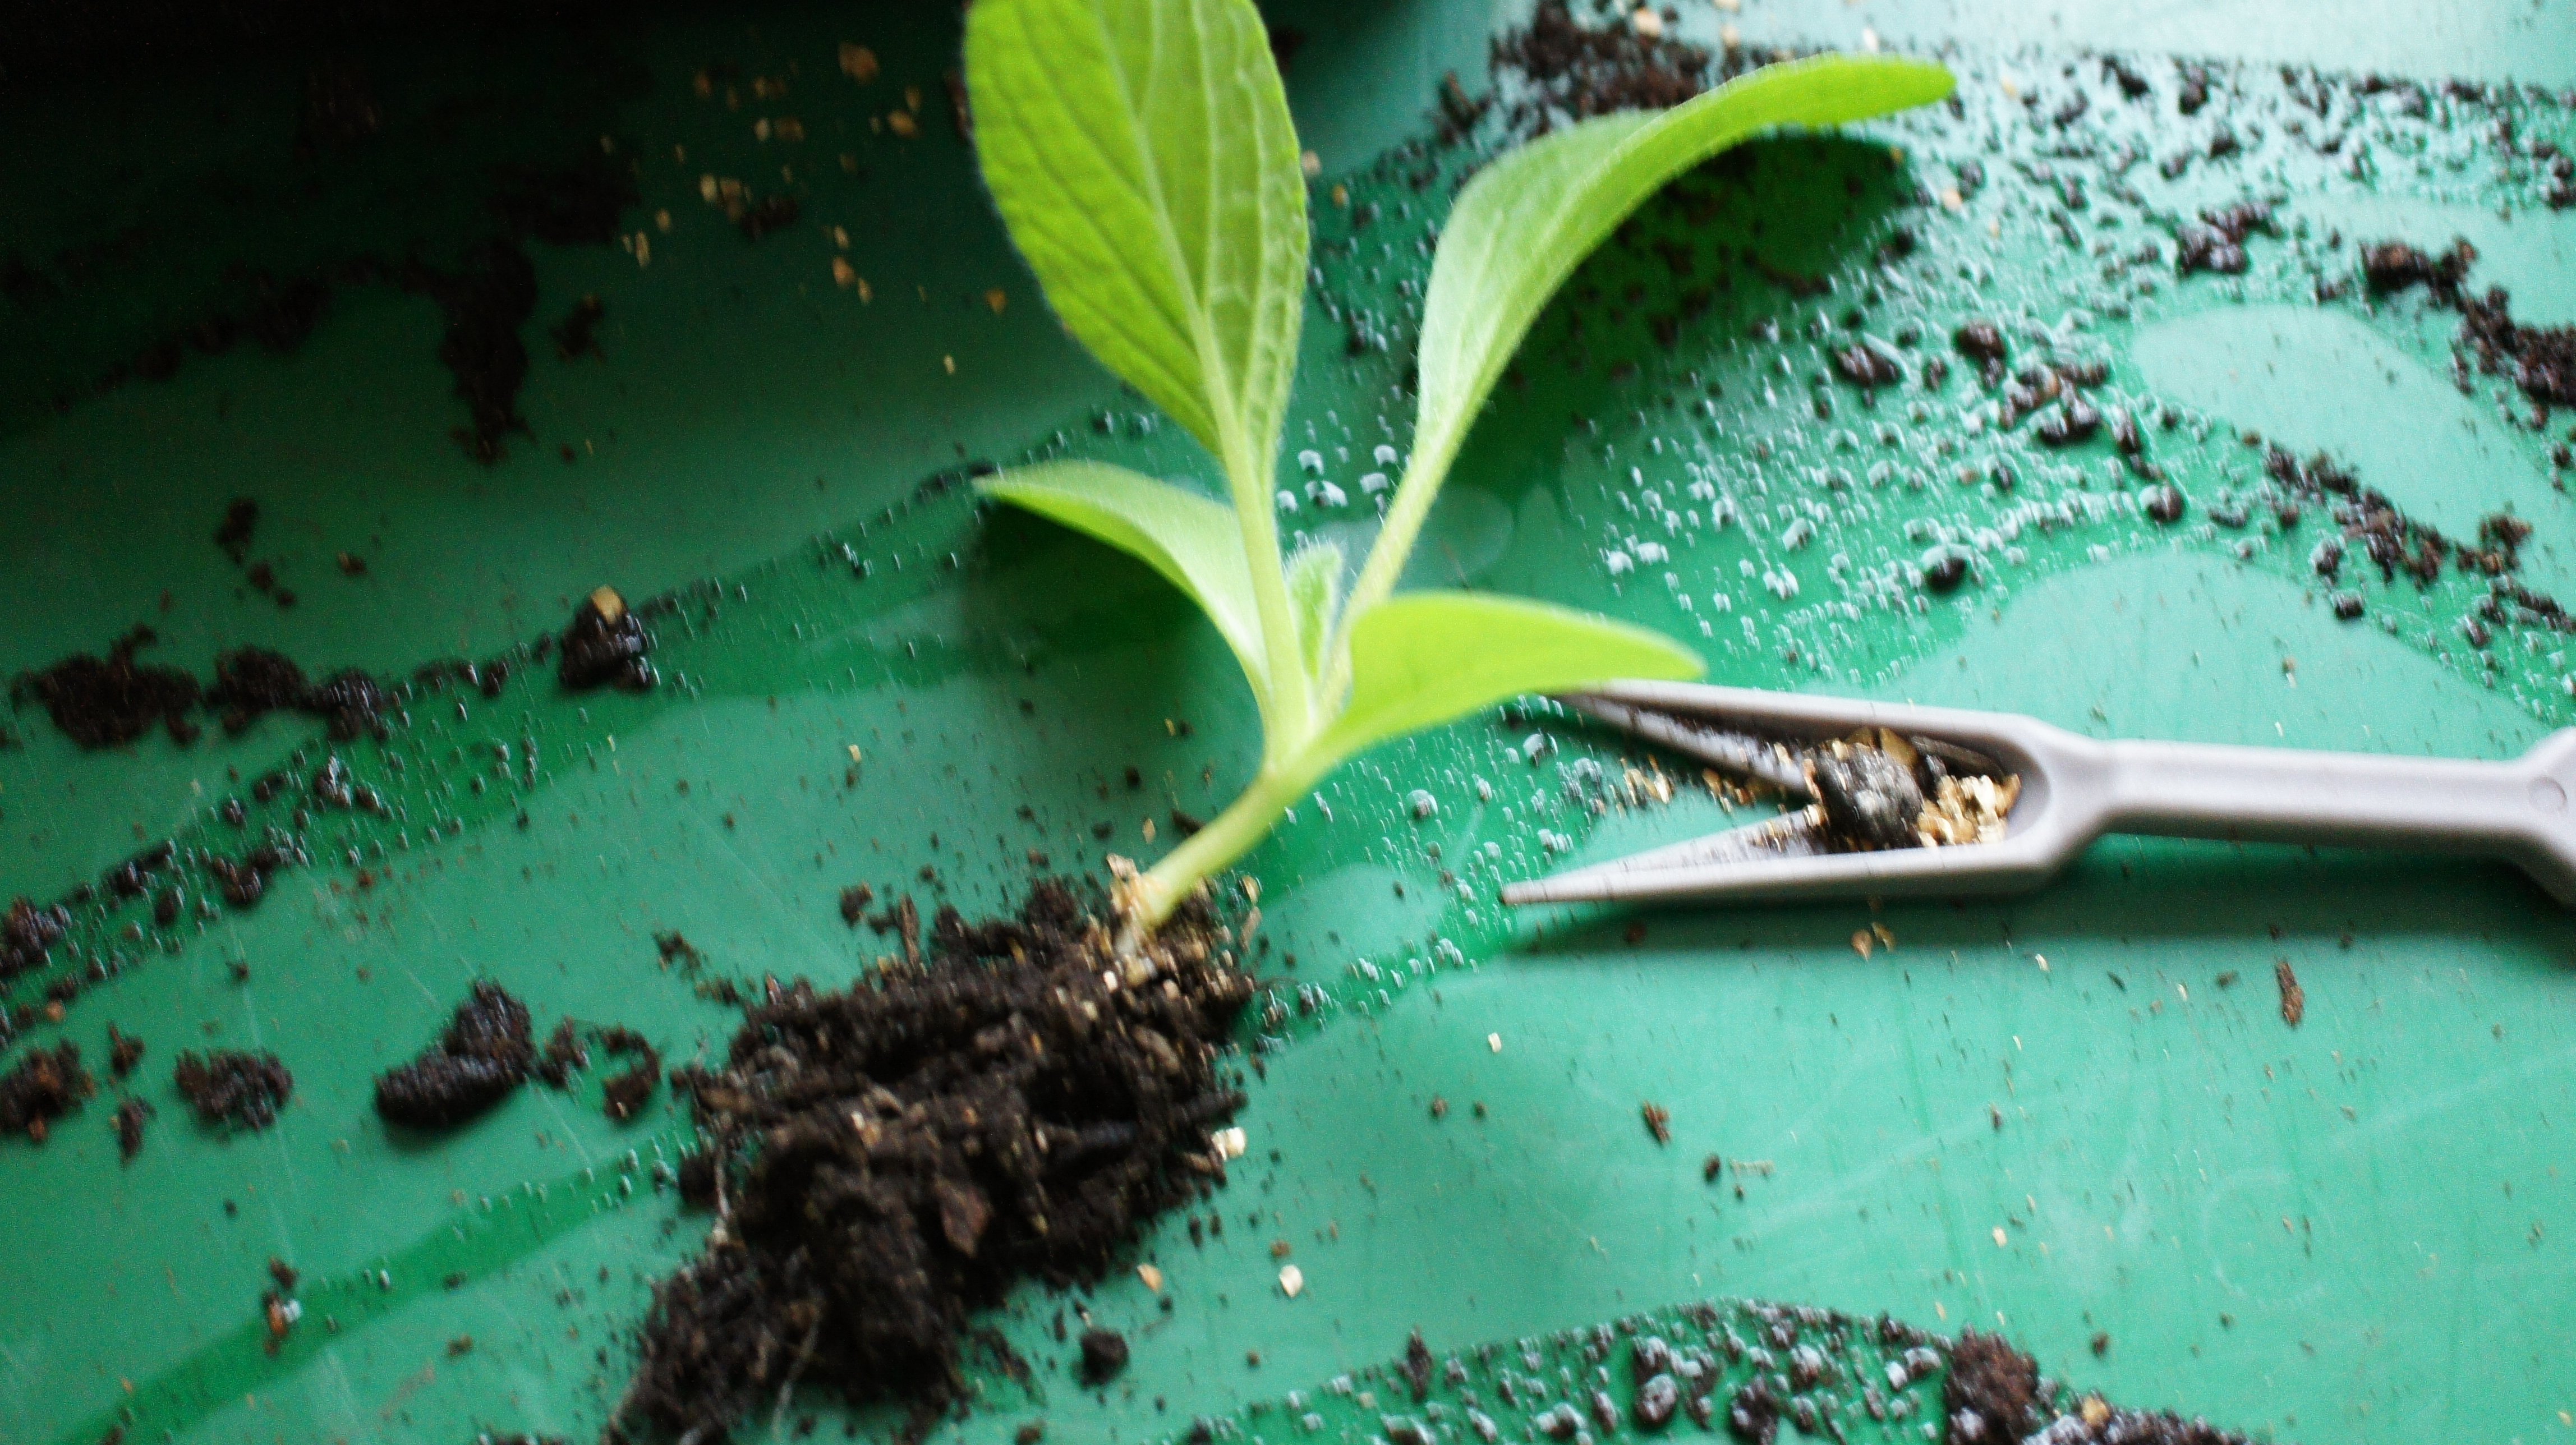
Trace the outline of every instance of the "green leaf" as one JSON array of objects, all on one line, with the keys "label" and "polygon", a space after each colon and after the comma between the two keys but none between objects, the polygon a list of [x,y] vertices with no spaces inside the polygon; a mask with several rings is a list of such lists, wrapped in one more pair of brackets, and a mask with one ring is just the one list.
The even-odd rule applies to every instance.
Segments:
[{"label": "green leaf", "polygon": [[1300,658],[1310,676],[1320,676],[1323,653],[1330,637],[1347,560],[1341,547],[1328,539],[1310,538],[1288,562],[1286,577],[1291,613],[1297,628]]},{"label": "green leaf", "polygon": [[1260,632],[1237,522],[1232,509],[1201,494],[1117,466],[1087,461],[1058,461],[1001,472],[978,482],[980,492],[1072,527],[1144,561],[1194,600],[1228,642],[1266,709],[1270,692]]},{"label": "green leaf", "polygon": [[1250,0],[980,0],[969,10],[965,54],[978,155],[987,184],[1011,233],[1068,329],[1110,368],[1188,428],[1234,475],[1250,463],[1267,483],[1297,352],[1308,244],[1306,197],[1297,142],[1264,25]]},{"label": "green leaf", "polygon": [[1532,601],[1450,590],[1405,593],[1368,611],[1351,628],[1352,695],[1342,716],[1315,748],[1335,760],[1381,741],[1443,723],[1517,694],[1577,689],[1617,678],[1678,680],[1696,677],[1705,669],[1696,655],[1658,634],[1605,618]]},{"label": "green leaf", "polygon": [[1522,147],[1485,168],[1462,192],[1445,222],[1427,292],[1419,348],[1419,398],[1412,458],[1371,557],[1352,593],[1352,606],[1366,609],[1391,593],[1434,496],[1483,402],[1549,298],[1585,257],[1642,203],[1678,174],[1754,134],[1782,125],[1827,126],[1876,116],[1944,98],[1955,82],[1941,66],[1889,57],[1829,55],[1762,68],[1667,111],[1621,113],[1589,120]]}]

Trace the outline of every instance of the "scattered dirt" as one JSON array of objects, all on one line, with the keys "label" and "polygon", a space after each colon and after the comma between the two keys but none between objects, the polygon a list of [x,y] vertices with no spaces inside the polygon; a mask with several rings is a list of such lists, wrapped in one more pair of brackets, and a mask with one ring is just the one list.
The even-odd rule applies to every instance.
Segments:
[{"label": "scattered dirt", "polygon": [[[1969,1330],[1952,1343],[1943,1391],[1949,1445],[2220,1445],[2249,1445],[2245,1437],[2196,1420],[2185,1421],[2169,1413],[2148,1413],[2115,1408],[2097,1395],[2081,1396],[2069,1406],[2041,1394],[2037,1363],[2001,1339]],[[2108,1336],[2094,1336],[2094,1354],[2107,1354]]]},{"label": "scattered dirt", "polygon": [[242,498],[231,503],[223,520],[214,536],[218,548],[237,565],[243,564],[260,516],[260,507],[254,499]]},{"label": "scattered dirt", "polygon": [[137,1098],[126,1098],[115,1110],[111,1121],[118,1142],[121,1161],[129,1162],[138,1155],[143,1144],[146,1122],[157,1113],[149,1103]]},{"label": "scattered dirt", "polygon": [[600,1030],[597,1038],[603,1051],[613,1057],[633,1057],[636,1062],[608,1079],[604,1086],[604,1109],[610,1119],[623,1122],[633,1119],[649,1099],[662,1078],[661,1054],[638,1032],[620,1025]]},{"label": "scattered dirt", "polygon": [[1977,1445],[2015,1445],[2044,1426],[2036,1362],[1998,1337],[1969,1330],[1962,1333],[1951,1349],[1949,1373],[1944,1383],[1943,1398],[1950,1425],[1948,1438],[1953,1442],[1973,1442]]},{"label": "scattered dirt", "polygon": [[52,1050],[31,1049],[9,1073],[0,1076],[0,1134],[22,1134],[39,1145],[47,1139],[53,1121],[78,1109],[96,1090],[95,1080],[82,1065],[77,1045],[65,1041]]},{"label": "scattered dirt", "polygon": [[1096,1328],[1084,1332],[1080,1339],[1080,1374],[1084,1383],[1094,1386],[1104,1385],[1124,1371],[1131,1359],[1131,1347],[1125,1336],[1115,1330]]},{"label": "scattered dirt", "polygon": [[887,968],[843,993],[775,985],[747,1018],[722,1069],[685,1068],[674,1075],[709,1143],[681,1169],[683,1193],[712,1202],[719,1218],[703,1255],[655,1288],[636,1372],[616,1419],[712,1440],[797,1380],[824,1386],[852,1400],[891,1398],[934,1412],[960,1391],[959,1344],[968,1316],[1031,1276],[1059,1287],[1100,1278],[1147,1221],[1222,1182],[1225,1162],[1209,1133],[1242,1103],[1217,1064],[1251,988],[1204,908],[1186,910],[1133,962],[1115,956],[1106,926],[1062,883],[1036,887],[1018,919],[973,926],[944,909],[933,936],[936,963]]},{"label": "scattered dirt", "polygon": [[145,1046],[142,1040],[124,1033],[112,1023],[108,1027],[110,1071],[113,1078],[123,1080],[130,1075],[145,1053]]},{"label": "scattered dirt", "polygon": [[415,260],[399,271],[402,288],[430,298],[440,309],[446,326],[437,354],[454,378],[454,392],[466,405],[472,425],[455,429],[453,436],[474,460],[490,466],[506,455],[505,437],[530,432],[516,405],[530,363],[520,332],[535,310],[538,292],[533,262],[515,241],[496,237],[471,248],[461,268],[444,272]]},{"label": "scattered dirt", "polygon": [[78,654],[15,681],[11,690],[12,702],[22,707],[31,702],[43,707],[57,728],[84,750],[123,746],[139,739],[157,724],[181,745],[194,741],[200,729],[189,717],[202,692],[196,679],[180,669],[136,662],[135,653],[158,640],[151,627],[139,624],[112,645],[104,658]]},{"label": "scattered dirt", "polygon": [[654,642],[641,621],[614,588],[602,586],[581,602],[559,642],[559,680],[567,690],[584,691],[606,685],[636,691],[651,689],[658,679],[648,655]]},{"label": "scattered dirt", "polygon": [[441,1038],[417,1058],[376,1078],[374,1099],[377,1113],[388,1122],[416,1129],[447,1128],[474,1118],[499,1103],[526,1081],[536,1062],[528,1008],[496,984],[477,980],[467,1001],[459,1005]]},{"label": "scattered dirt", "polygon": [[[1542,136],[1560,124],[1629,109],[1664,109],[1688,100],[1747,66],[1742,51],[1730,50],[1722,61],[1703,48],[1667,35],[1646,35],[1627,22],[1590,27],[1576,20],[1566,0],[1542,0],[1527,26],[1495,38],[1489,53],[1496,75],[1517,77],[1524,92],[1506,100],[1504,118],[1516,135]],[[1464,102],[1443,100],[1446,107],[1463,110]]]},{"label": "scattered dirt", "polygon": [[2524,327],[2512,318],[2509,293],[2493,287],[2479,297],[2466,290],[2467,275],[2479,256],[2475,248],[2462,239],[2437,258],[2408,243],[2391,239],[2361,247],[2361,268],[2367,286],[2374,295],[2393,295],[2422,284],[2436,305],[2458,311],[2463,319],[2458,345],[2483,374],[2509,377],[2544,417],[2552,407],[2576,407],[2576,325],[2547,328]]},{"label": "scattered dirt", "polygon": [[1658,1144],[1669,1144],[1671,1140],[1670,1113],[1666,1108],[1650,1101],[1641,1104],[1641,1116],[1646,1129]]},{"label": "scattered dirt", "polygon": [[597,328],[604,316],[605,305],[595,293],[584,296],[563,319],[549,329],[560,359],[570,361],[586,356],[605,360],[596,336]]},{"label": "scattered dirt", "polygon": [[2294,1029],[2299,1027],[2303,1021],[2305,1000],[2304,991],[2289,961],[2284,958],[2276,961],[2275,974],[2280,1003],[2280,1014],[2285,1024]]},{"label": "scattered dirt", "polygon": [[293,1091],[292,1074],[273,1053],[219,1050],[203,1056],[191,1051],[181,1054],[174,1069],[173,1084],[193,1108],[199,1121],[206,1126],[259,1132],[275,1122],[277,1110],[287,1102]]}]

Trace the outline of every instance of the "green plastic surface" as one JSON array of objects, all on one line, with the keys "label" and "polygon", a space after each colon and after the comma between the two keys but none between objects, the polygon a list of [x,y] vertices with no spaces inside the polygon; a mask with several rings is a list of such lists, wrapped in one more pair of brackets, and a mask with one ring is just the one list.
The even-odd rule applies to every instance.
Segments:
[{"label": "green plastic surface", "polygon": [[[555,628],[592,586],[677,595],[654,694],[569,699],[526,677],[497,699],[424,703],[388,746],[344,750],[403,820],[331,817],[258,909],[192,914],[33,1038],[102,1056],[109,1020],[152,1046],[133,1088],[161,1110],[141,1158],[119,1165],[102,1094],[41,1147],[0,1142],[0,1439],[86,1445],[131,1411],[132,1439],[463,1441],[478,1427],[594,1434],[623,1385],[628,1328],[706,1225],[654,1182],[686,1134],[668,1100],[621,1128],[580,1092],[525,1091],[478,1126],[431,1142],[392,1141],[367,1105],[370,1076],[426,1043],[472,977],[500,978],[540,1013],[639,1026],[679,1061],[724,1047],[730,1022],[653,943],[677,928],[720,974],[850,978],[887,945],[835,911],[853,881],[992,910],[1031,876],[1168,846],[1171,809],[1206,815],[1249,771],[1253,720],[1220,641],[1140,565],[921,480],[964,459],[1064,453],[1213,476],[1063,338],[994,224],[946,113],[949,19],[786,9],[758,20],[383,46],[365,55],[395,119],[381,148],[319,163],[290,157],[304,61],[34,87],[0,102],[22,178],[0,247],[42,259],[152,220],[145,245],[82,288],[0,313],[0,670],[38,666],[149,620],[182,666],[242,641],[387,672],[499,652]],[[2571,936],[2566,916],[2502,870],[2283,850],[2107,843],[2057,889],[2016,903],[1503,917],[1497,885],[1724,822],[1704,791],[1638,806],[1621,784],[1642,757],[1540,710],[1446,729],[1354,763],[1254,856],[1279,992],[1220,1236],[1194,1246],[1177,1218],[1146,1243],[1172,1305],[1121,1273],[1087,1306],[1138,1337],[1135,1366],[1106,1393],[1076,1389],[1034,1290],[996,1321],[1040,1368],[942,1436],[1144,1440],[1392,1356],[1415,1327],[1443,1351],[1725,1294],[2007,1330],[2059,1377],[2287,1440],[2550,1440],[2576,1429]],[[2307,558],[2331,522],[2216,528],[2204,511],[2261,480],[2239,430],[2341,454],[2365,482],[2456,537],[2507,505],[2535,524],[2522,575],[2545,592],[2576,574],[2548,444],[2450,382],[2447,313],[2309,299],[2360,239],[2472,237],[2527,322],[2576,321],[2576,214],[2548,211],[2466,101],[2417,124],[2380,121],[2363,178],[2265,122],[2244,157],[2116,204],[2098,177],[2070,247],[2026,167],[2047,158],[2020,103],[2112,45],[2244,58],[2243,95],[2275,95],[2276,65],[2576,83],[2570,0],[2466,8],[1801,4],[1684,11],[1690,33],[1952,51],[1966,111],[1761,146],[1645,213],[1643,236],[1693,248],[1689,277],[1648,249],[1605,254],[1540,327],[1437,510],[1413,577],[1536,595],[1664,628],[1707,653],[1716,679],[2025,710],[2095,734],[2503,757],[2570,717],[2564,641],[2528,627],[2460,640],[2481,582],[2360,582],[2369,615],[2335,622]],[[1485,35],[1518,7],[1424,3],[1301,12],[1291,100],[1318,155],[1318,293],[1289,434],[1353,500],[1282,520],[1364,537],[1373,448],[1402,444],[1403,297],[1446,184],[1410,184],[1438,76],[1482,77]],[[46,399],[233,294],[221,268],[410,245],[446,257],[479,233],[482,170],[606,137],[640,166],[632,250],[540,247],[525,437],[489,471],[466,460],[427,302],[354,288],[292,357],[246,348],[53,410]],[[1964,375],[1918,421],[1910,389],[1816,419],[1810,334],[1858,304],[1873,335],[2003,313],[2113,363],[2112,392],[2181,413],[2150,445],[2195,504],[2184,526],[2153,527],[2103,444],[2063,454],[1959,435]],[[51,898],[164,835],[233,845],[212,807],[319,736],[302,720],[82,756],[28,712],[0,757],[0,897]],[[274,1132],[222,1141],[195,1128],[166,1083],[173,1056],[207,1043],[278,1050],[298,1089]],[[2193,208],[2274,190],[2284,222],[2242,279],[2103,268]],[[697,196],[702,173],[800,193],[803,220],[753,245]],[[291,612],[251,590],[209,538],[232,497],[255,496]],[[272,1357],[258,1312],[272,1255],[303,1270],[306,1316]],[[1975,583],[1917,609],[1910,568],[1928,545],[1980,546]],[[605,299],[604,360],[558,361],[542,332],[586,292]],[[1736,281],[1663,346],[1646,318],[1716,275]],[[1726,530],[1661,524],[1704,479],[1739,508]],[[2105,135],[2206,135],[2097,102]],[[2304,1025],[2283,1024],[2271,978],[2285,959],[2307,989]],[[2521,129],[2576,145],[2566,107],[2530,99]],[[715,61],[738,66],[739,109],[689,83]],[[1883,280],[1872,253],[1903,225],[1921,248]],[[1955,213],[1936,199],[1973,157],[1988,179]],[[880,55],[872,86],[837,73],[841,41]],[[1762,281],[1762,268],[1834,281],[1814,300]],[[761,116],[800,118],[804,142],[754,137]],[[917,139],[882,127],[921,88]],[[2017,488],[1955,476],[2003,457]],[[1282,1297],[1278,1239],[1307,1283]]]}]

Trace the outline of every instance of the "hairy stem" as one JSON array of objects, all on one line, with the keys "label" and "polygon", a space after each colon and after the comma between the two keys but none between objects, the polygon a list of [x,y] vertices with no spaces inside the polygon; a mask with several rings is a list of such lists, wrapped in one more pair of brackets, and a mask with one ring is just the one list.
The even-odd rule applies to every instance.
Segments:
[{"label": "hairy stem", "polygon": [[1270,706],[1265,714],[1265,771],[1303,744],[1314,726],[1311,683],[1304,667],[1290,603],[1269,486],[1271,467],[1245,442],[1238,440],[1229,445],[1225,463],[1241,531],[1263,644]]},{"label": "hairy stem", "polygon": [[1268,834],[1277,820],[1328,770],[1333,760],[1316,758],[1311,751],[1301,751],[1275,766],[1268,766],[1220,815],[1172,851],[1139,879],[1132,892],[1134,923],[1147,932],[1159,927],[1202,881],[1242,856]]},{"label": "hairy stem", "polygon": [[1339,697],[1348,684],[1349,633],[1359,617],[1389,596],[1401,575],[1429,511],[1465,437],[1464,421],[1428,435],[1418,435],[1404,476],[1391,501],[1375,543],[1343,606],[1332,645],[1327,652],[1329,672],[1321,687],[1324,697]]}]

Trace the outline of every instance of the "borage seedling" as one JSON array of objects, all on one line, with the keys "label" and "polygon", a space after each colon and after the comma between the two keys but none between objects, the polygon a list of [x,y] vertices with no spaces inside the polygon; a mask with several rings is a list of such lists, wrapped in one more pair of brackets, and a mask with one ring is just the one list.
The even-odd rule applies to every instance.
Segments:
[{"label": "borage seedling", "polygon": [[1354,580],[1337,545],[1312,539],[1283,561],[1273,506],[1280,437],[1303,317],[1309,231],[1300,150],[1263,23],[1250,0],[979,0],[968,13],[966,68],[980,167],[1005,223],[1067,329],[1107,366],[1184,426],[1222,467],[1232,504],[1110,464],[1064,461],[1009,470],[984,481],[985,493],[1083,531],[1146,562],[1194,599],[1233,649],[1258,705],[1265,741],[1259,773],[1236,801],[1147,872],[1121,881],[1120,901],[1132,925],[1157,927],[1197,884],[1247,851],[1336,764],[1368,746],[1463,716],[1517,694],[1575,689],[1616,677],[1685,678],[1702,671],[1694,654],[1653,632],[1546,604],[1457,591],[1393,591],[1434,499],[1489,391],[1550,296],[1599,241],[1674,176],[1751,135],[1783,125],[1831,126],[1942,99],[1953,87],[1946,69],[1903,59],[1835,55],[1766,67],[1666,112],[1607,115],[1565,128],[1490,163],[1459,194],[1437,245],[1422,317],[1412,455]]}]

